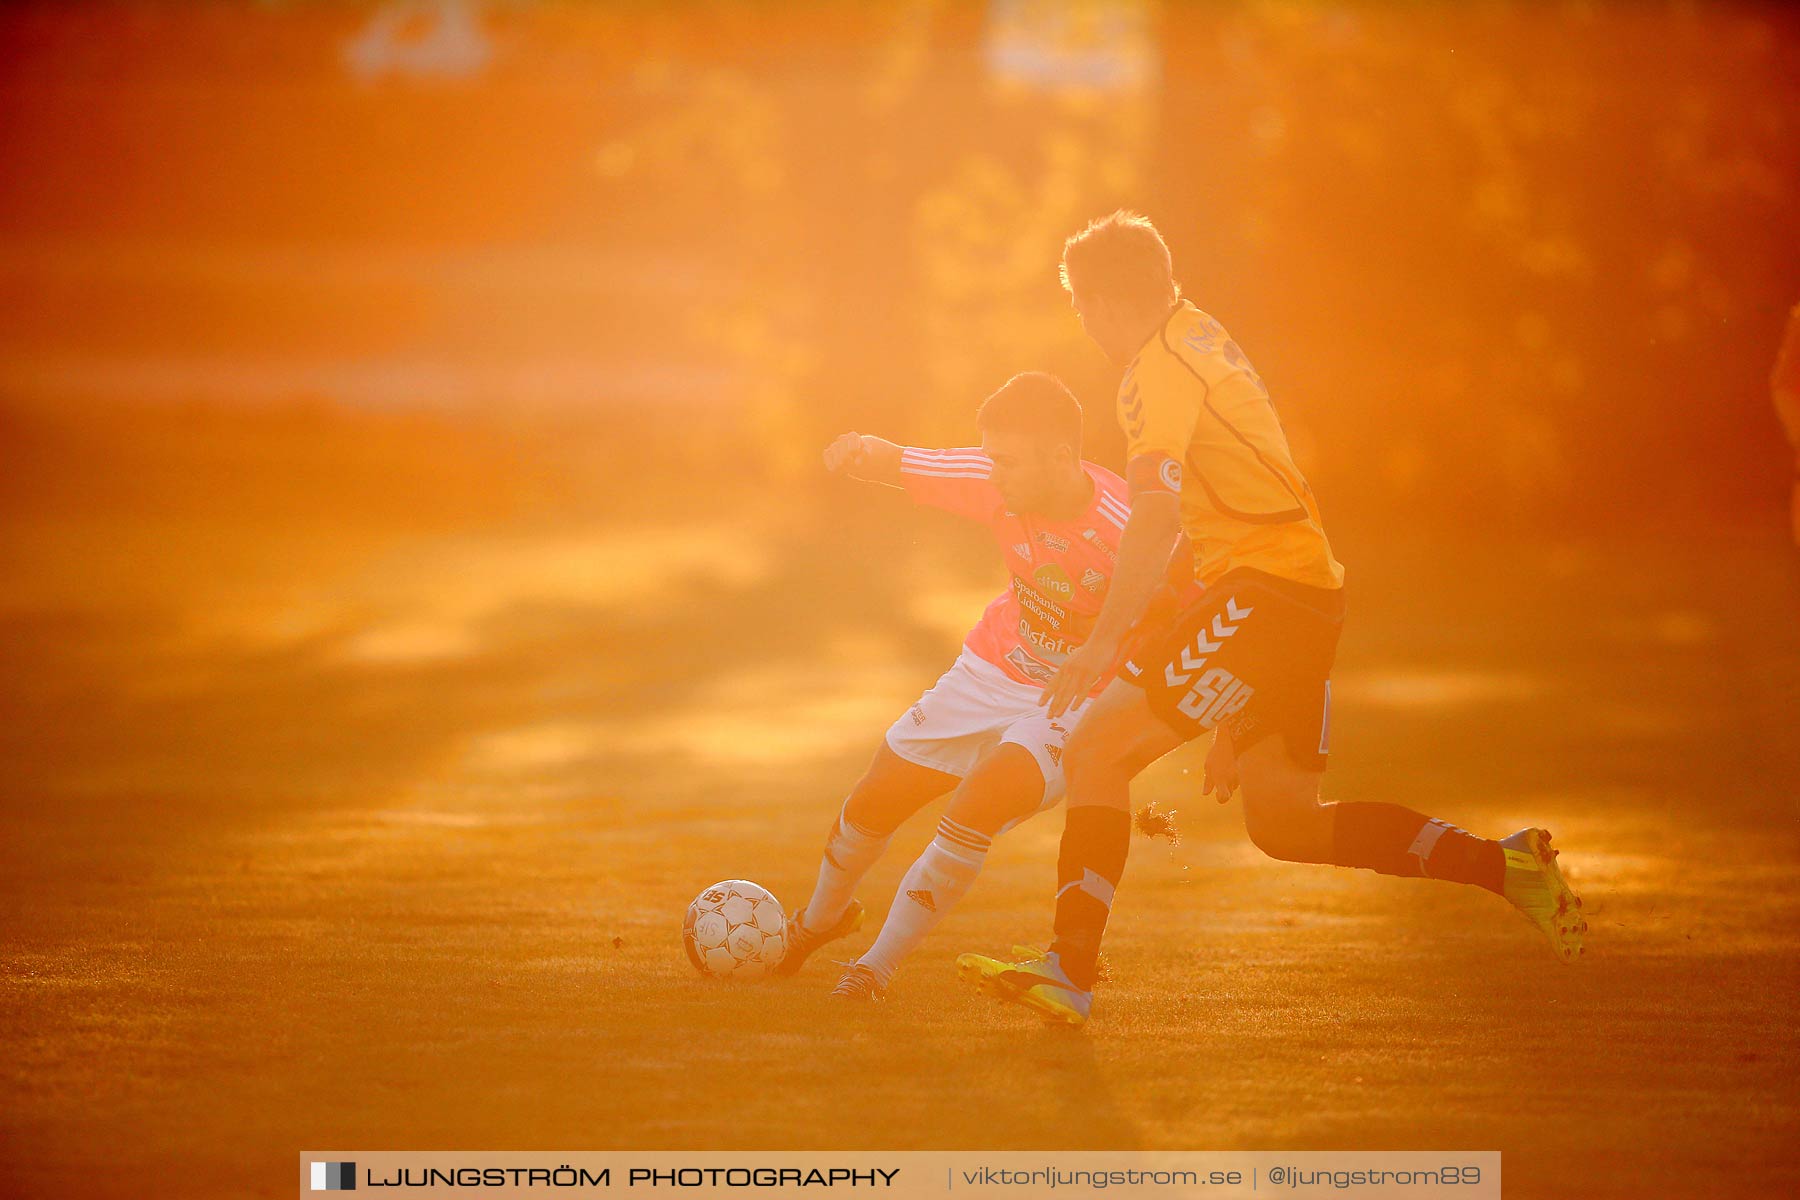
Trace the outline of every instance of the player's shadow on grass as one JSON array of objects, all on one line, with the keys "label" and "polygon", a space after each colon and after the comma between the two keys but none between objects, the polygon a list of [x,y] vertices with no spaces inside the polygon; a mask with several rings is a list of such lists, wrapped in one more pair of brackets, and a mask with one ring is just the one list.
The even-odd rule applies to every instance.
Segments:
[{"label": "player's shadow on grass", "polygon": [[1009,1052],[996,1057],[1011,1059],[1010,1069],[1003,1072],[1014,1084],[1029,1080],[1046,1103],[1045,1122],[1014,1149],[1131,1150],[1144,1148],[1142,1131],[1121,1109],[1093,1037],[1082,1031],[1047,1024],[1025,1037],[1014,1041]]}]

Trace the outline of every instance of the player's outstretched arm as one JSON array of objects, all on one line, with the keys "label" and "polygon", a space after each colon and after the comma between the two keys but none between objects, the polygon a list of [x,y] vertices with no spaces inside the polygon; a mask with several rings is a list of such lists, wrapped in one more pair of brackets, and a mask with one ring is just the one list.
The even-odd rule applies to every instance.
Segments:
[{"label": "player's outstretched arm", "polygon": [[826,469],[833,473],[897,488],[902,486],[901,473],[902,447],[879,437],[848,432],[834,439],[825,449],[823,456]]},{"label": "player's outstretched arm", "polygon": [[1180,530],[1179,494],[1167,491],[1145,491],[1136,496],[1120,541],[1118,559],[1108,593],[1090,637],[1065,660],[1039,698],[1054,718],[1080,702],[1114,665],[1128,633],[1142,615],[1163,577]]}]

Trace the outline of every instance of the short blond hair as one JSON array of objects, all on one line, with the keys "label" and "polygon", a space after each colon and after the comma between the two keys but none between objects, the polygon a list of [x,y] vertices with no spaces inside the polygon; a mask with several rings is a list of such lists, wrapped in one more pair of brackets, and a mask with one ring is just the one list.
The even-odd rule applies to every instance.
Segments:
[{"label": "short blond hair", "polygon": [[1180,299],[1180,288],[1173,276],[1171,256],[1165,241],[1147,216],[1124,208],[1093,220],[1065,241],[1059,274],[1062,286],[1073,294],[1075,278],[1080,280],[1083,293],[1134,305],[1173,304]]}]

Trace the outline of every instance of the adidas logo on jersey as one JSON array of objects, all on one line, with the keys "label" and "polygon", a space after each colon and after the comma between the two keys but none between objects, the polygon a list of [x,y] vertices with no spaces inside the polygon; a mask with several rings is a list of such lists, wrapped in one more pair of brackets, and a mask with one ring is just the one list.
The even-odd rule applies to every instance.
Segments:
[{"label": "adidas logo on jersey", "polygon": [[1045,749],[1046,753],[1053,765],[1060,766],[1060,762],[1062,751],[1062,747],[1052,743],[1045,743]]},{"label": "adidas logo on jersey", "polygon": [[1031,548],[1029,542],[1021,542],[1013,545],[1012,549],[1019,557],[1026,558],[1030,558]]},{"label": "adidas logo on jersey", "polygon": [[905,893],[908,898],[929,911],[935,912],[936,908],[932,894],[927,890],[910,890]]}]

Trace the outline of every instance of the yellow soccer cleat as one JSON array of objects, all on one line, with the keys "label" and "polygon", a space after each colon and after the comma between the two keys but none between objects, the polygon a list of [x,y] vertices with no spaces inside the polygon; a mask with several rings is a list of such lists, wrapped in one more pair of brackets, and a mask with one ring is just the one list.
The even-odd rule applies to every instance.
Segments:
[{"label": "yellow soccer cleat", "polygon": [[956,961],[959,978],[974,985],[995,998],[1030,1008],[1049,1020],[1078,1027],[1088,1021],[1093,993],[1077,988],[1063,971],[1055,955],[1029,947],[1015,946],[1014,951],[1021,961],[1006,962],[971,953],[961,954]]},{"label": "yellow soccer cleat", "polygon": [[1556,863],[1558,852],[1550,847],[1551,835],[1545,830],[1530,827],[1500,840],[1505,858],[1503,896],[1545,934],[1561,961],[1572,962],[1584,953],[1584,936],[1589,926],[1582,912],[1582,901],[1565,881]]}]

